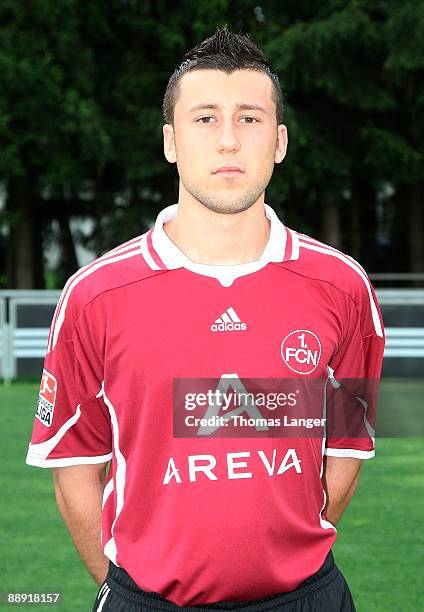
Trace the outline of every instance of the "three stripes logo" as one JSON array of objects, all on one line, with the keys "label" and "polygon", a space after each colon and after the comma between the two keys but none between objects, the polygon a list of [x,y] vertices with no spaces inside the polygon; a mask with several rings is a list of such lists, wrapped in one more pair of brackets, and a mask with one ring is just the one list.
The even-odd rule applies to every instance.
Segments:
[{"label": "three stripes logo", "polygon": [[236,331],[246,331],[247,327],[246,323],[242,322],[232,307],[226,309],[226,311],[222,313],[220,317],[216,319],[214,323],[211,326],[211,331],[215,332]]}]

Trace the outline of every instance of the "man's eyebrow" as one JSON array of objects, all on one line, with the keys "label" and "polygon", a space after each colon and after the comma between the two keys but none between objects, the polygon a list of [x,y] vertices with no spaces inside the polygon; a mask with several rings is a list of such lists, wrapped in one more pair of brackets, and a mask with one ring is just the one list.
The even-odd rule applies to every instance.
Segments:
[{"label": "man's eyebrow", "polygon": [[237,106],[237,110],[247,111],[252,110],[256,110],[267,114],[267,110],[262,106],[257,104],[248,104],[242,103],[235,106]]},{"label": "man's eyebrow", "polygon": [[[257,104],[237,103],[236,108],[237,111],[247,111],[254,110],[262,112],[267,114],[267,110],[262,106]],[[215,110],[219,108],[219,105],[214,103],[200,103],[190,108],[188,112],[194,112],[200,110]]]},{"label": "man's eyebrow", "polygon": [[189,109],[189,112],[194,112],[200,110],[208,109],[212,109],[213,110],[218,108],[218,105],[213,103],[201,103],[194,106]]}]

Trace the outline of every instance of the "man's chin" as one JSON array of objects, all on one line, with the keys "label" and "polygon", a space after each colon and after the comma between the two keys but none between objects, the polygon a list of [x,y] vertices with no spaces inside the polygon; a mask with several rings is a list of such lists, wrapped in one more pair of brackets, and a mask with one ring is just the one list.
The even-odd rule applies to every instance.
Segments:
[{"label": "man's chin", "polygon": [[250,208],[256,201],[245,200],[241,201],[233,198],[231,199],[220,199],[216,197],[212,199],[207,199],[199,200],[200,203],[208,209],[221,214],[236,214],[244,211]]},{"label": "man's chin", "polygon": [[232,190],[230,194],[227,189],[226,191],[215,191],[212,193],[192,193],[199,203],[208,209],[221,214],[235,214],[247,210],[257,201],[261,194],[244,193],[234,190]]}]

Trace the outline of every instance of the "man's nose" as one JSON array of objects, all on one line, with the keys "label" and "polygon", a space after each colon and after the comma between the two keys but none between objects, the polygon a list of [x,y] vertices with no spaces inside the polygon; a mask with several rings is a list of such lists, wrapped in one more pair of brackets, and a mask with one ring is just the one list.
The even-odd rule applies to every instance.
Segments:
[{"label": "man's nose", "polygon": [[223,122],[217,144],[217,150],[220,152],[232,152],[240,150],[240,144],[236,133],[236,129],[232,120],[228,120]]}]

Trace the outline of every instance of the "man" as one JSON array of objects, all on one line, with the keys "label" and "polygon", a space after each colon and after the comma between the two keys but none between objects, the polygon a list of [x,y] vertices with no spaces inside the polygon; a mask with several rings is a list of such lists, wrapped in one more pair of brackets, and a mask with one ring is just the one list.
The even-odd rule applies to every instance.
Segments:
[{"label": "man", "polygon": [[[180,179],[178,204],[163,209],[151,231],[117,248],[77,272],[66,284],[52,322],[34,430],[26,462],[53,470],[57,503],[80,555],[100,587],[93,610],[134,612],[146,606],[155,609],[242,607],[247,610],[355,610],[347,585],[330,552],[336,537],[335,525],[354,494],[362,460],[374,456],[372,437],[259,437],[253,427],[244,435],[225,436],[225,423],[187,435],[175,433],[181,414],[178,389],[185,379],[215,379],[215,390],[244,385],[245,379],[308,379],[379,378],[384,342],[380,313],[372,287],[358,263],[334,249],[285,227],[263,198],[275,164],[283,162],[287,146],[287,131],[282,122],[282,102],[278,79],[269,61],[248,37],[223,29],[191,51],[171,77],[164,97],[164,150],[167,161],[177,164]],[[212,401],[204,403],[203,413],[213,413]]]}]

